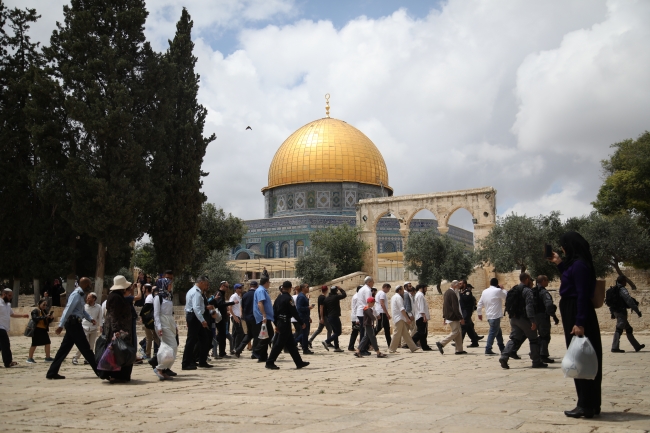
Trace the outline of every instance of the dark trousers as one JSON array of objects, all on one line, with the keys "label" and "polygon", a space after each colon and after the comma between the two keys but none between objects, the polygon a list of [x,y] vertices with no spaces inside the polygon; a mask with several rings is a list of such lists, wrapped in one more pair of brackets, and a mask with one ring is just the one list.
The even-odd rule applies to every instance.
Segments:
[{"label": "dark trousers", "polygon": [[13,361],[9,337],[7,331],[3,329],[0,329],[0,346],[2,353],[2,359],[5,367],[9,367]]},{"label": "dark trousers", "polygon": [[428,322],[424,322],[424,318],[422,317],[416,320],[416,328],[417,330],[413,337],[414,343],[420,342],[420,346],[424,351],[430,348],[427,342],[428,328]]},{"label": "dark trousers", "polygon": [[253,357],[257,358],[260,361],[267,361],[268,357],[268,349],[271,341],[272,341],[274,333],[273,324],[270,320],[266,321],[267,326],[267,330],[269,338],[261,340],[258,337],[262,327],[262,322],[255,324],[255,336],[253,350]]},{"label": "dark trousers", "polygon": [[[594,307],[590,303],[587,313],[587,317],[584,326],[585,335],[590,341],[596,353],[598,361],[598,371],[594,380],[580,379],[574,379],[575,386],[578,398],[577,406],[586,409],[599,409],[601,405],[602,363],[602,345],[599,324]],[[567,348],[569,347],[572,337],[571,332],[576,320],[577,312],[577,298],[562,298],[560,302],[560,309]]]},{"label": "dark trousers", "polygon": [[311,343],[320,333],[325,327],[327,330],[327,339],[331,338],[332,329],[327,317],[326,316],[321,324],[319,320],[319,325],[317,329],[309,338],[309,342]]},{"label": "dark trousers", "polygon": [[376,336],[379,335],[379,331],[383,328],[388,347],[391,343],[390,321],[387,314],[381,313],[378,319],[377,325],[374,331]]},{"label": "dark trousers", "polygon": [[234,317],[232,320],[232,326],[233,346],[233,350],[238,347],[243,339],[245,334],[244,335],[243,328],[241,322],[241,318],[239,323],[234,320]]},{"label": "dark trousers", "polygon": [[472,344],[478,344],[478,336],[475,330],[475,326],[472,320],[472,316],[473,312],[467,313],[463,312],[463,317],[465,324],[461,326],[462,339],[464,340],[465,336],[468,335]]},{"label": "dark trousers", "polygon": [[303,352],[308,352],[309,350],[309,333],[310,327],[309,318],[301,318],[301,319],[306,326],[305,328],[300,328],[300,333],[297,339],[296,338],[296,342],[300,342]]},{"label": "dark trousers", "polygon": [[75,345],[86,360],[91,366],[96,375],[97,373],[97,367],[93,351],[90,347],[82,326],[81,323],[74,321],[70,321],[65,326],[66,333],[56,354],[54,360],[50,366],[46,375],[47,378],[58,374],[61,365]]},{"label": "dark trousers", "polygon": [[242,353],[249,341],[253,341],[255,337],[255,320],[246,320],[246,334],[243,334],[244,331],[242,326],[242,334],[244,336],[239,344],[235,350],[235,353]]},{"label": "dark trousers", "polygon": [[620,349],[620,338],[625,331],[628,340],[635,350],[639,350],[641,345],[636,339],[633,334],[633,329],[629,323],[627,310],[623,310],[625,311],[615,312],[614,314],[616,318],[616,327],[613,340],[612,346],[612,350],[616,350]]},{"label": "dark trousers", "polygon": [[200,363],[206,363],[209,355],[210,350],[212,347],[212,342],[214,338],[214,333],[213,335],[214,328],[211,328],[209,324],[207,329],[201,326],[199,341],[195,349],[195,360]]},{"label": "dark trousers", "polygon": [[[199,322],[194,313],[186,313],[187,335],[185,347],[182,362],[182,367],[190,367],[194,365],[196,359],[196,355],[202,340],[204,339],[204,329],[200,321]],[[205,331],[210,332],[206,327]]]},{"label": "dark trousers", "polygon": [[218,344],[218,356],[222,356],[226,355],[226,329],[227,319],[223,318],[219,323],[216,323],[216,327],[217,333],[216,337]]},{"label": "dark trousers", "polygon": [[357,316],[359,324],[360,329],[359,330],[359,340],[361,341],[365,335],[365,327],[363,324],[363,316]]},{"label": "dark trousers", "polygon": [[373,327],[369,325],[365,327],[365,331],[364,336],[361,340],[359,346],[359,351],[362,352],[367,351],[368,347],[372,347],[375,351],[379,351],[379,349]]},{"label": "dark trousers", "polygon": [[526,339],[529,339],[530,351],[530,357],[534,365],[541,363],[539,341],[537,331],[530,329],[532,325],[530,319],[516,318],[510,318],[511,329],[510,338],[503,351],[502,352],[501,358],[506,360],[514,355]]},{"label": "dark trousers", "polygon": [[267,365],[273,365],[277,359],[282,350],[287,350],[297,367],[303,362],[293,336],[290,323],[280,323],[278,327],[278,334],[275,335],[273,346],[266,362]]},{"label": "dark trousers", "polygon": [[540,357],[549,357],[549,346],[551,338],[551,324],[550,317],[545,313],[536,313],[535,318],[537,325],[537,331],[539,340],[540,350]]},{"label": "dark trousers", "polygon": [[342,327],[341,322],[339,317],[328,317],[327,320],[329,322],[332,329],[332,333],[326,341],[326,344],[334,343],[334,346],[337,350],[339,347],[339,341],[338,337],[342,334]]},{"label": "dark trousers", "polygon": [[350,350],[354,350],[354,347],[356,343],[357,338],[359,334],[359,325],[355,322],[351,322],[352,326],[351,329],[351,333],[348,348]]}]

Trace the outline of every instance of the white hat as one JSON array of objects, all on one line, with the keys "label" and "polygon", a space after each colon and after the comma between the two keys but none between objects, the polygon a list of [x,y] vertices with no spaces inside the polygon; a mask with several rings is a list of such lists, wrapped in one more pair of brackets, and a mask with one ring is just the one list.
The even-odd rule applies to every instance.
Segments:
[{"label": "white hat", "polygon": [[5,292],[11,293],[13,292],[12,289],[6,288],[2,291]]},{"label": "white hat", "polygon": [[132,283],[127,281],[125,277],[121,275],[118,275],[114,277],[114,284],[110,289],[110,291],[119,290],[124,290],[130,287]]},{"label": "white hat", "polygon": [[411,284],[409,281],[407,281],[403,283],[403,287],[404,286]]}]

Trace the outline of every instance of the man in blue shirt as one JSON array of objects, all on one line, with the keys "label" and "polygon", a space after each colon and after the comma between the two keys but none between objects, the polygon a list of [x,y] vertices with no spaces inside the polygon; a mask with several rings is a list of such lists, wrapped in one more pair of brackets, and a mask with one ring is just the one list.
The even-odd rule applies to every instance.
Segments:
[{"label": "man in blue shirt", "polygon": [[[91,283],[88,278],[84,277],[79,281],[79,286],[71,294],[66,305],[55,333],[59,335],[65,326],[66,333],[51,365],[46,374],[46,379],[64,379],[66,378],[58,373],[62,363],[70,352],[75,345],[91,366],[96,375],[98,375],[94,353],[89,344],[82,326],[82,321],[84,318],[96,326],[96,322],[85,310],[85,300],[86,296],[83,290],[88,290]],[[116,276],[114,281],[127,287],[131,285],[123,276]]]},{"label": "man in blue shirt", "polygon": [[[257,337],[254,333],[256,326],[256,322],[254,314],[254,306],[255,302],[254,300],[255,292],[258,287],[258,283],[255,281],[251,281],[249,290],[243,295],[241,302],[242,318],[246,324],[246,334],[235,350],[235,356],[239,358],[244,349],[251,340],[252,340],[256,346],[257,341]],[[250,358],[255,358],[252,354]]]},{"label": "man in blue shirt", "polygon": [[254,297],[253,310],[255,321],[254,337],[259,336],[263,324],[267,326],[268,338],[262,340],[258,340],[253,349],[253,357],[258,359],[258,362],[266,362],[268,358],[268,348],[273,337],[273,327],[272,323],[275,319],[271,299],[268,290],[270,286],[270,280],[266,277],[260,278],[260,286],[255,290]]},{"label": "man in blue shirt", "polygon": [[315,353],[309,350],[309,332],[311,320],[310,315],[311,308],[309,304],[309,300],[306,295],[309,291],[309,286],[304,284],[296,300],[296,308],[302,322],[306,327],[302,328],[300,334],[296,340],[296,342],[300,342],[303,350],[303,354],[311,354]]},{"label": "man in blue shirt", "polygon": [[[187,337],[182,362],[182,370],[196,370],[197,367],[195,363],[197,347],[201,341],[203,335],[208,327],[208,324],[203,315],[205,308],[203,293],[209,289],[209,280],[207,276],[202,276],[196,279],[195,285],[186,293],[186,300],[185,311],[187,327]],[[203,351],[198,352],[203,353]]]}]

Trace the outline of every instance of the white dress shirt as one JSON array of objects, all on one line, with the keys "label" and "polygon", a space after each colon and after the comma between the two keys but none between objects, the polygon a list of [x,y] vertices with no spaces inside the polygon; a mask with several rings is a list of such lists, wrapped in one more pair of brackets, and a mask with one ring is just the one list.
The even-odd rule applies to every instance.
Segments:
[{"label": "white dress shirt", "polygon": [[153,304],[153,296],[154,295],[150,294],[146,296],[144,304]]},{"label": "white dress shirt", "polygon": [[390,302],[391,306],[391,311],[392,319],[395,325],[400,321],[405,321],[406,312],[402,296],[396,293],[392,297]]},{"label": "white dress shirt", "polygon": [[91,306],[87,303],[84,308],[90,317],[96,321],[96,325],[93,325],[91,321],[88,321],[85,317],[82,322],[82,326],[86,332],[96,331],[103,322],[103,314],[101,305],[95,304]]},{"label": "white dress shirt", "polygon": [[11,302],[5,303],[3,299],[0,299],[0,329],[4,329],[8,334],[10,330],[10,319],[12,314],[14,314],[11,306]]},{"label": "white dress shirt", "polygon": [[352,296],[351,303],[351,309],[350,311],[351,315],[350,317],[352,322],[356,322],[358,321],[358,317],[356,316],[356,312],[358,304],[358,292]]},{"label": "white dress shirt", "polygon": [[236,316],[237,317],[241,318],[241,309],[240,305],[241,301],[241,297],[236,293],[233,293],[229,299],[229,302],[235,302],[235,301],[239,302],[231,306],[232,310],[232,314]]},{"label": "white dress shirt", "polygon": [[503,302],[506,298],[508,292],[498,287],[491,286],[483,291],[477,305],[477,314],[481,315],[483,307],[485,307],[486,319],[489,320],[497,319],[503,317]]},{"label": "white dress shirt", "polygon": [[367,299],[372,296],[372,289],[368,285],[364,285],[358,292],[358,301],[356,309],[356,315],[359,317],[363,316],[364,309],[367,305]]},{"label": "white dress shirt", "polygon": [[413,309],[415,314],[415,319],[417,320],[423,317],[422,314],[428,320],[426,321],[430,320],[430,316],[429,307],[423,292],[418,291],[415,296],[414,301],[414,305]]},{"label": "white dress shirt", "polygon": [[383,300],[387,308],[388,308],[388,301],[386,293],[382,290],[378,290],[378,291],[375,298],[375,308],[376,314],[377,316],[385,312],[382,306],[381,305],[381,300]]}]

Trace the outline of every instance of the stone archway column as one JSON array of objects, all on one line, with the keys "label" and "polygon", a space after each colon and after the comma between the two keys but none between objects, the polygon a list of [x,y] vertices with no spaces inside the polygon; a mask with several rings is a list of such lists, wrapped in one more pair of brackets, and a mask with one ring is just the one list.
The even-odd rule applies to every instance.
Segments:
[{"label": "stone archway column", "polygon": [[479,241],[485,238],[489,233],[495,225],[494,223],[489,223],[485,224],[474,224],[474,246],[477,250],[479,243]]},{"label": "stone archway column", "polygon": [[377,278],[376,274],[378,270],[377,243],[377,235],[375,231],[367,230],[362,230],[360,236],[361,240],[370,246],[364,255],[364,263],[362,271],[376,279]]},{"label": "stone archway column", "polygon": [[444,235],[448,233],[449,229],[449,227],[445,225],[446,226],[438,226],[437,229],[438,230],[440,234]]}]

